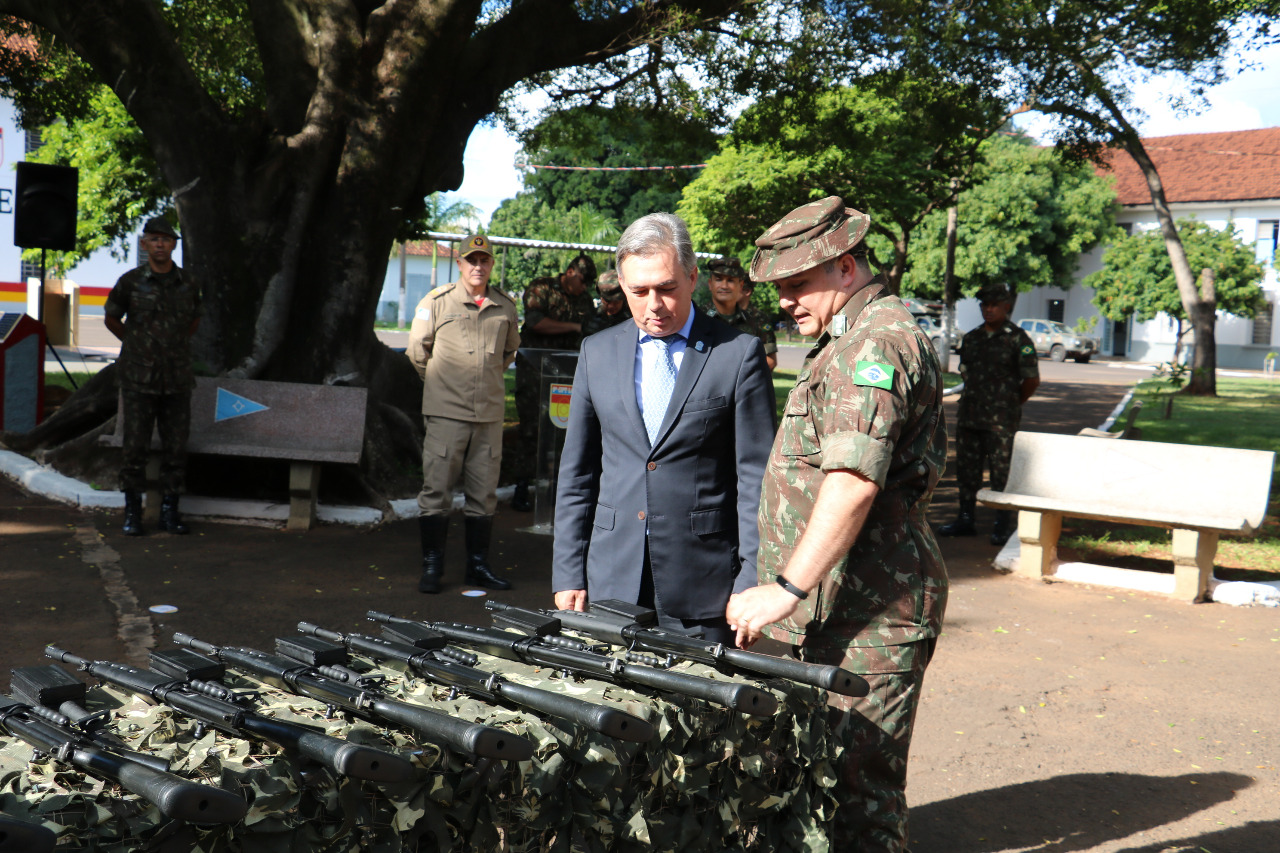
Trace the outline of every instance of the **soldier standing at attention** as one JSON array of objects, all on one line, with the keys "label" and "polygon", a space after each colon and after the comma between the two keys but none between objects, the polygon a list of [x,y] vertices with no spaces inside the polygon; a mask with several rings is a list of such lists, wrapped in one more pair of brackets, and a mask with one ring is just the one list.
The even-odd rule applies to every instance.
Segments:
[{"label": "soldier standing at attention", "polygon": [[511,583],[493,574],[487,562],[502,453],[502,428],[505,405],[504,371],[520,344],[515,303],[497,288],[488,287],[495,260],[488,239],[481,234],[467,238],[459,261],[460,281],[433,290],[416,307],[406,354],[425,383],[422,409],[424,417],[423,486],[418,498],[422,556],[421,593],[439,593],[454,484],[462,477],[465,493],[466,583],[501,590],[511,589]]},{"label": "soldier standing at attention", "polygon": [[946,459],[946,438],[940,369],[936,353],[901,300],[886,291],[884,277],[872,273],[863,244],[870,218],[830,197],[797,208],[757,239],[751,277],[776,284],[782,308],[793,316],[802,334],[817,339],[790,394],[765,472],[759,515],[758,585],[731,597],[725,614],[741,648],[753,644],[764,632],[789,645],[800,660],[841,666],[862,675],[871,685],[866,698],[830,695],[831,729],[844,747],[830,840],[831,850],[900,853],[907,845],[906,775],[911,733],[923,677],[941,627],[949,585],[942,557],[924,516]]},{"label": "soldier standing at attention", "polygon": [[583,338],[631,319],[632,315],[628,303],[619,283],[617,271],[609,270],[600,275],[597,285],[600,303],[595,312],[584,323],[582,333]]},{"label": "soldier standing at attention", "polygon": [[189,342],[198,325],[201,294],[197,282],[171,260],[179,236],[165,218],[152,218],[144,224],[142,243],[148,262],[122,275],[110,293],[104,307],[106,328],[123,342],[117,364],[122,395],[123,436],[121,486],[125,496],[124,535],[142,536],[142,489],[153,427],[158,427],[161,446],[161,529],[174,534],[190,533],[179,514],[179,497],[184,484],[190,417],[190,396],[195,384]]},{"label": "soldier standing at attention", "polygon": [[748,277],[737,258],[719,258],[708,262],[709,285],[713,306],[707,312],[708,316],[715,317],[758,338],[763,345],[767,364],[771,371],[777,367],[777,350],[776,337],[772,329],[747,303],[751,290],[748,285]]},{"label": "soldier standing at attention", "polygon": [[[991,489],[1003,490],[1008,478],[1014,436],[1019,426],[1022,406],[1034,393],[1040,383],[1037,355],[1032,341],[1026,332],[1009,321],[1014,299],[1009,289],[1001,284],[984,287],[978,294],[984,323],[964,336],[959,350],[964,388],[959,405],[956,440],[957,476],[959,491],[959,513],[954,521],[939,527],[938,534],[945,536],[970,536],[976,533],[974,517],[977,491],[981,488],[984,467],[989,467]],[[991,545],[1003,546],[1014,530],[1012,510],[999,510],[990,537]]]},{"label": "soldier standing at attention", "polygon": [[[583,335],[583,325],[596,309],[588,291],[596,278],[596,268],[593,260],[585,254],[579,254],[559,276],[538,278],[529,284],[523,295],[524,321],[520,334],[522,348],[578,351]],[[519,512],[533,510],[529,494],[530,481],[535,476],[541,380],[539,364],[521,354],[517,361],[515,398],[519,420],[520,455],[513,466],[516,482],[511,507]]]}]

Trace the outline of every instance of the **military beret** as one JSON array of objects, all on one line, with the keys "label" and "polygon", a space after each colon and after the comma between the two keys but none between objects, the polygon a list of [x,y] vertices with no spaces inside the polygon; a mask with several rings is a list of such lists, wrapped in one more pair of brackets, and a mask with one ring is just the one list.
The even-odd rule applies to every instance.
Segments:
[{"label": "military beret", "polygon": [[142,230],[144,234],[159,234],[168,236],[176,240],[180,237],[166,218],[162,217],[154,217],[146,221]]},{"label": "military beret", "polygon": [[755,240],[757,249],[751,264],[751,277],[757,281],[772,281],[800,273],[843,254],[860,243],[866,235],[870,222],[869,216],[846,206],[840,197],[834,196],[800,206],[786,215]]}]

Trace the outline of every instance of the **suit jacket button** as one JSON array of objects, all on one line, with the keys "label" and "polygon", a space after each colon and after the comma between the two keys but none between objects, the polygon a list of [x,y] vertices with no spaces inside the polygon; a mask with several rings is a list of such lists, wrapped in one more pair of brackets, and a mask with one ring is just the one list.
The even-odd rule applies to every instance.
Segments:
[{"label": "suit jacket button", "polygon": [[638,512],[638,519],[643,521],[645,519],[646,515],[644,511],[643,510]]},{"label": "suit jacket button", "polygon": [[656,470],[657,464],[651,461],[647,465],[647,469],[651,471]]}]

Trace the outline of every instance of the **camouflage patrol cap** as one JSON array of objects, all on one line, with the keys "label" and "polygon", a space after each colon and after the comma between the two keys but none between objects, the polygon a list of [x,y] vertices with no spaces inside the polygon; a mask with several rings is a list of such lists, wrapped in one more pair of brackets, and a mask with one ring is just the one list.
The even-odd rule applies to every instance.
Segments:
[{"label": "camouflage patrol cap", "polygon": [[173,227],[165,217],[154,217],[146,221],[142,230],[142,234],[159,234],[171,237],[176,240],[180,239]]},{"label": "camouflage patrol cap", "polygon": [[726,277],[740,279],[745,281],[749,278],[740,261],[735,257],[723,257],[710,260],[706,265],[710,274],[719,274]]},{"label": "camouflage patrol cap", "polygon": [[490,242],[487,237],[481,234],[477,234],[469,237],[464,241],[460,248],[460,257],[466,258],[475,253],[483,253],[492,257],[494,256]]},{"label": "camouflage patrol cap", "polygon": [[1014,297],[1012,292],[1008,286],[1003,284],[988,284],[981,288],[975,296],[982,303],[1001,303],[1014,301]]},{"label": "camouflage patrol cap", "polygon": [[797,207],[777,222],[755,241],[757,250],[751,264],[751,277],[757,281],[772,281],[800,273],[843,254],[859,244],[866,235],[870,222],[869,216],[846,206],[840,197],[833,196]]},{"label": "camouflage patrol cap", "polygon": [[598,277],[597,288],[599,293],[602,298],[611,300],[622,297],[621,287],[616,270],[607,270]]}]

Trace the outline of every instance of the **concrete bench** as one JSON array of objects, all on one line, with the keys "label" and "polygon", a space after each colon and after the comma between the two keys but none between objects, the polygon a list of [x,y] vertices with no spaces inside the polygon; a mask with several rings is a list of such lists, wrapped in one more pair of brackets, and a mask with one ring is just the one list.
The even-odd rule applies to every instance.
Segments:
[{"label": "concrete bench", "polygon": [[1100,429],[1086,428],[1080,430],[1077,435],[1081,436],[1114,439],[1131,439],[1136,440],[1141,438],[1141,428],[1134,425],[1135,420],[1143,407],[1143,400],[1134,400],[1129,407],[1124,427],[1118,433]]},{"label": "concrete bench", "polygon": [[[289,460],[290,464],[289,484],[290,508],[287,529],[304,531],[314,525],[321,463],[358,463],[362,454],[367,389],[362,388],[199,377],[191,402],[191,424],[188,453]],[[159,513],[159,458],[154,453],[148,463],[145,520],[154,526]],[[122,443],[123,417],[117,417],[115,432],[99,439],[104,445],[120,447]],[[158,437],[153,434],[152,447],[158,449]]]},{"label": "concrete bench", "polygon": [[[1174,579],[1170,594],[1179,600],[1198,601],[1206,596],[1220,533],[1228,532],[1254,534],[1266,514],[1275,453],[1266,451],[1134,441],[1098,441],[1089,437],[1020,432],[1015,437],[1009,478],[1003,491],[980,489],[977,499],[994,508],[1019,511],[1018,532],[1020,551],[1017,573],[1038,579],[1055,574],[1057,546],[1064,516],[1173,529]],[[1117,569],[1112,572],[1150,576],[1147,572]]]}]

